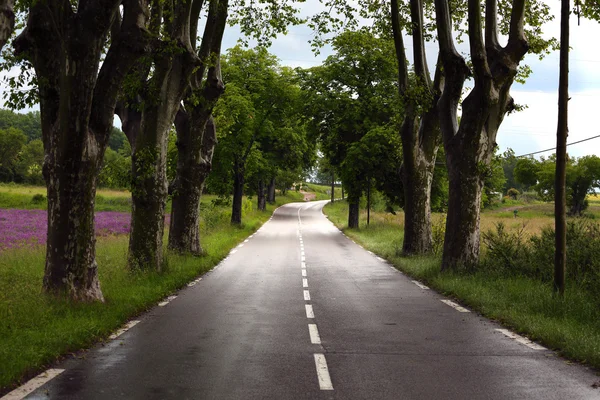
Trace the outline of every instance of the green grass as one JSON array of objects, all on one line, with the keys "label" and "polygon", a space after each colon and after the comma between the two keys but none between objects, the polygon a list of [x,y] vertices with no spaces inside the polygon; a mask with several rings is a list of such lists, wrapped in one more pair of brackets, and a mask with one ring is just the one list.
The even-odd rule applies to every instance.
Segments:
[{"label": "green grass", "polygon": [[229,207],[216,207],[209,204],[213,197],[207,195],[203,200],[203,207],[210,209],[204,212],[201,224],[202,245],[207,254],[202,257],[188,257],[167,253],[167,265],[164,272],[132,273],[125,268],[128,238],[124,236],[98,239],[97,256],[101,286],[106,302],[102,304],[78,304],[44,295],[41,290],[44,264],[44,249],[14,249],[0,253],[0,394],[35,374],[61,356],[90,346],[107,337],[126,321],[152,307],[161,299],[182,287],[199,275],[210,269],[223,259],[232,248],[262,225],[270,216],[275,207],[293,201],[303,201],[299,193],[291,192],[285,196],[278,196],[276,204],[268,206],[267,212],[258,212],[254,201],[245,200],[242,226],[234,227],[229,224],[230,212]]},{"label": "green grass", "polygon": [[[305,183],[304,186],[307,187],[309,192],[313,192],[317,195],[315,200],[330,200],[331,196],[330,192],[331,190],[331,186],[320,185],[312,183]],[[341,198],[341,187],[337,186],[334,189],[335,194],[335,198]]]},{"label": "green grass", "polygon": [[[401,257],[403,233],[397,221],[387,219],[382,215],[377,215],[374,222],[368,228],[363,224],[359,230],[347,230],[347,202],[337,202],[326,206],[324,211],[330,219],[350,237],[368,249],[393,263],[397,268],[418,279],[423,281],[443,294],[453,297],[489,318],[496,320],[560,353],[568,358],[589,364],[595,368],[600,369],[600,321],[598,317],[599,301],[584,290],[573,285],[567,286],[565,298],[555,297],[549,284],[527,278],[509,277],[481,272],[464,274],[440,271],[440,259],[434,256],[426,257]],[[363,222],[365,217],[361,215]]]}]

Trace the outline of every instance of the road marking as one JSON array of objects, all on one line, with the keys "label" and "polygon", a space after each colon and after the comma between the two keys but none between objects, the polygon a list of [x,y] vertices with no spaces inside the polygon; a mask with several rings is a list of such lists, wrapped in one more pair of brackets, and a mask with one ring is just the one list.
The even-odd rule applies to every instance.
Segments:
[{"label": "road marking", "polygon": [[303,251],[301,251],[301,256],[304,257],[305,256],[305,252]]},{"label": "road marking", "polygon": [[240,248],[244,246],[243,242],[242,244],[238,245],[238,248]]},{"label": "road marking", "polygon": [[429,290],[430,288],[423,284],[415,280],[411,281],[420,288],[424,290]]},{"label": "road marking", "polygon": [[111,335],[110,334],[109,339],[113,340],[117,338],[139,323],[141,321],[137,320],[133,320],[124,325],[125,326],[121,328]]},{"label": "road marking", "polygon": [[306,269],[302,269],[302,276],[305,277],[307,276],[307,273]]},{"label": "road marking", "polygon": [[167,299],[162,302],[161,301],[158,305],[162,307],[166,306],[168,304],[178,296],[168,296]]},{"label": "road marking", "polygon": [[309,332],[312,345],[313,344],[321,344],[321,341],[317,326],[316,324],[308,324]]},{"label": "road marking", "polygon": [[494,329],[497,331],[514,340],[519,343],[524,345],[532,349],[537,350],[547,350],[546,348],[538,344],[533,342],[527,338],[519,335],[506,329]]},{"label": "road marking", "polygon": [[386,262],[386,260],[378,256],[376,257],[379,261],[383,262]]},{"label": "road marking", "polygon": [[302,283],[304,288],[308,288],[308,281],[305,277],[303,280],[302,278]]},{"label": "road marking", "polygon": [[243,242],[245,243],[249,242],[249,239],[247,239]]},{"label": "road marking", "polygon": [[65,371],[64,369],[48,369],[30,380],[23,385],[12,391],[1,398],[0,400],[21,400],[34,391],[52,379],[59,375]]},{"label": "road marking", "polygon": [[235,250],[231,250],[229,254],[231,255],[236,253],[238,251],[234,249]]},{"label": "road marking", "polygon": [[326,360],[324,354],[316,353],[314,356],[317,374],[320,390],[333,390],[333,387],[328,369]]},{"label": "road marking", "polygon": [[304,269],[306,268],[306,263],[305,262],[301,262],[301,268]]},{"label": "road marking", "polygon": [[471,311],[467,309],[450,300],[440,300],[444,303],[460,312],[464,313],[468,313]]},{"label": "road marking", "polygon": [[305,256],[301,256],[301,261],[305,261]]},{"label": "road marking", "polygon": [[312,305],[308,304],[305,305],[305,309],[307,317],[307,318],[311,319],[315,318],[313,309]]},{"label": "road marking", "polygon": [[310,301],[311,299],[309,290],[305,290],[303,291],[304,293],[304,300],[306,301]]}]

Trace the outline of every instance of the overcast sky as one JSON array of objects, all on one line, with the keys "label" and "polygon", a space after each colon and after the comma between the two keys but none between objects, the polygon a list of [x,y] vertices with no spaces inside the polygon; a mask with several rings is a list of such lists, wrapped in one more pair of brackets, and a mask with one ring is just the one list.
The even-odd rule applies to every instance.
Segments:
[{"label": "overcast sky", "polygon": [[[511,147],[519,155],[555,147],[556,142],[558,69],[558,51],[551,54],[541,61],[535,56],[527,56],[525,62],[532,67],[533,73],[525,85],[514,83],[511,93],[517,103],[529,106],[526,110],[507,116],[500,129],[497,140],[501,151]],[[600,135],[600,23],[582,19],[579,27],[574,16],[571,21],[570,83],[569,124],[569,143]],[[331,52],[325,48],[318,57],[314,55],[308,43],[312,33],[307,27],[293,27],[287,36],[282,36],[275,40],[269,51],[279,57],[283,65],[309,67],[320,64]],[[586,142],[568,147],[569,154],[578,157],[590,154],[600,154],[600,137]],[[560,0],[548,0],[556,19],[544,27],[544,35],[558,37],[560,30]],[[229,26],[224,39],[224,49],[235,45],[240,31]],[[430,42],[427,46],[430,64],[435,60],[438,45]],[[314,6],[315,0],[308,0],[305,8]],[[540,155],[550,155],[551,151]]]}]

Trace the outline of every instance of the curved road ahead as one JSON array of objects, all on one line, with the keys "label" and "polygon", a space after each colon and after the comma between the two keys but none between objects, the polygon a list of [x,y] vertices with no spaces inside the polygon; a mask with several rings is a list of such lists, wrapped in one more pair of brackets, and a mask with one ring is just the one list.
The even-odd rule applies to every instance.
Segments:
[{"label": "curved road ahead", "polygon": [[513,338],[498,325],[452,303],[446,304],[443,297],[420,286],[347,238],[324,217],[321,210],[325,202],[289,204],[278,209],[268,223],[231,253],[218,267],[165,303],[141,317],[136,325],[116,338],[85,353],[85,358],[67,360],[50,371],[59,374],[27,397],[38,399],[500,399],[600,399],[600,390],[591,387],[599,378],[587,368],[568,364],[553,353],[521,338]]}]

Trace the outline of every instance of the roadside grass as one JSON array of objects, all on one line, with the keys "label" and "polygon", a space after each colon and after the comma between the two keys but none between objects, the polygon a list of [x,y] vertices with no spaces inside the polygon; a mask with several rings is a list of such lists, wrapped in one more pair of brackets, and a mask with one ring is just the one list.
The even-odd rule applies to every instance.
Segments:
[{"label": "roadside grass", "polygon": [[243,225],[239,226],[229,225],[230,208],[226,206],[216,206],[211,203],[212,197],[207,195],[203,200],[204,211],[201,218],[201,241],[206,254],[201,257],[190,257],[167,252],[165,270],[161,272],[132,273],[125,268],[128,243],[128,235],[97,239],[97,257],[101,286],[106,302],[102,304],[78,304],[46,295],[41,292],[44,264],[44,247],[12,249],[0,253],[0,395],[32,376],[62,356],[86,348],[106,338],[126,321],[156,305],[159,300],[183,287],[190,281],[215,266],[241,241],[255,231],[269,218],[276,207],[294,201],[302,201],[302,196],[294,191],[284,196],[277,196],[275,205],[269,205],[266,212],[257,212],[255,202],[246,199],[244,205]]},{"label": "roadside grass", "polygon": [[[330,195],[331,188],[330,186],[320,185],[313,183],[306,183],[302,186],[308,187],[308,191],[316,193],[316,200],[331,200],[331,193]],[[335,198],[341,198],[341,187],[337,186],[334,189]]]},{"label": "roadside grass", "polygon": [[399,216],[392,218],[380,213],[371,214],[372,222],[368,228],[364,223],[366,213],[361,214],[361,227],[357,230],[347,229],[347,202],[338,202],[326,205],[324,211],[331,221],[353,239],[363,246],[391,262],[399,269],[411,276],[426,283],[441,293],[455,298],[487,317],[496,320],[518,332],[540,342],[549,348],[556,350],[563,356],[588,364],[596,369],[600,369],[600,320],[598,316],[600,301],[588,292],[570,283],[567,287],[565,296],[561,299],[554,295],[550,284],[524,277],[514,276],[510,277],[487,271],[467,272],[440,272],[440,260],[439,256],[417,257],[401,257],[403,234],[402,228],[398,222]]}]

